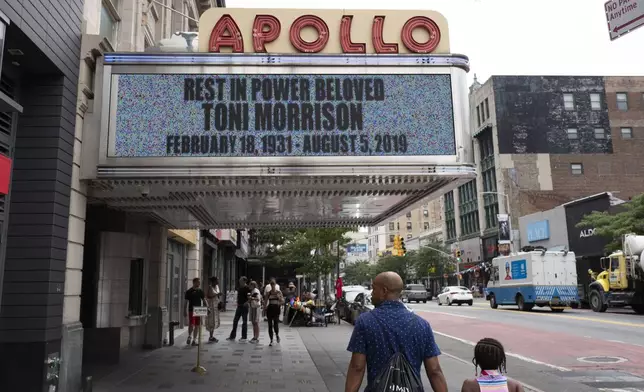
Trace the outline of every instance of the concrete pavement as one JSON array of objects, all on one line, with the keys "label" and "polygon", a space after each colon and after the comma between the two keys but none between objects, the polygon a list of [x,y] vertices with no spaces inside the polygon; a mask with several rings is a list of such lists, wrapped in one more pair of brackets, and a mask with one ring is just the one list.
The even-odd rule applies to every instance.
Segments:
[{"label": "concrete pavement", "polygon": [[[318,327],[282,328],[280,345],[269,348],[265,322],[261,324],[261,341],[258,345],[224,341],[232,325],[232,312],[222,314],[222,326],[217,332],[220,343],[204,345],[202,364],[209,372],[202,377],[190,371],[196,361],[196,348],[185,346],[185,335],[178,337],[176,346],[145,353],[139,361],[131,361],[117,371],[95,383],[94,392],[205,391],[248,392],[269,389],[273,392],[314,391],[343,392],[350,355],[345,349],[353,328],[347,324]],[[436,338],[443,353],[440,360],[451,391],[459,391],[463,380],[474,375],[474,368],[472,364],[473,342],[484,335],[500,338],[513,354],[508,359],[509,375],[527,386],[526,390],[540,392],[644,391],[644,380],[630,367],[637,359],[623,363],[608,365],[582,364],[567,367],[554,365],[536,360],[530,355],[561,350],[575,352],[576,347],[569,347],[565,342],[543,329],[535,339],[534,332],[524,333],[525,328],[504,320],[503,311],[495,313],[492,322],[475,315],[485,311],[480,307],[439,307],[433,304],[412,305],[422,317],[429,319],[437,333]],[[534,315],[521,315],[531,321],[535,329]],[[428,381],[423,374],[426,391],[431,391]]]}]

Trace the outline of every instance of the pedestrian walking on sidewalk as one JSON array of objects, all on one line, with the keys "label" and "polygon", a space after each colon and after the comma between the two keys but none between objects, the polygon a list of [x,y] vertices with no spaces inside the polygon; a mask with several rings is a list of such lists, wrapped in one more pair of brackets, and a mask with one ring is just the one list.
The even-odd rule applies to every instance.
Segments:
[{"label": "pedestrian walking on sidewalk", "polygon": [[271,290],[268,293],[266,303],[266,310],[268,322],[268,329],[270,341],[269,346],[273,346],[273,339],[275,335],[277,343],[280,343],[279,328],[280,307],[284,304],[284,297],[277,287],[275,280],[273,279],[270,283]]},{"label": "pedestrian walking on sidewalk", "polygon": [[201,288],[201,283],[199,278],[193,278],[193,287],[187,290],[185,294],[185,304],[184,315],[189,318],[188,336],[187,343],[189,345],[197,346],[199,344],[198,339],[198,332],[201,327],[201,318],[193,315],[194,307],[199,307],[204,305],[205,297],[203,290]]},{"label": "pedestrian walking on sidewalk", "polygon": [[259,313],[262,302],[262,295],[255,281],[251,281],[249,286],[251,291],[250,304],[249,315],[250,313],[250,321],[252,325],[253,331],[253,338],[251,339],[251,343],[257,343],[259,340]]},{"label": "pedestrian walking on sidewalk", "polygon": [[247,277],[242,277],[239,281],[239,287],[237,291],[237,308],[233,320],[233,325],[231,333],[227,340],[234,341],[236,338],[237,329],[240,318],[242,319],[241,334],[240,342],[246,342],[247,338],[247,326],[249,310],[250,289],[247,284]]},{"label": "pedestrian walking on sidewalk", "polygon": [[219,309],[220,297],[221,293],[218,284],[218,277],[211,277],[209,280],[209,287],[206,296],[208,307],[208,316],[206,322],[206,328],[209,333],[209,342],[219,342],[214,336],[215,329],[219,328],[220,324],[220,316]]},{"label": "pedestrian walking on sidewalk", "polygon": [[[507,372],[506,365],[506,357],[503,346],[498,340],[490,338],[484,338],[479,341],[475,347],[473,361],[477,378],[465,380],[462,387],[462,392],[477,392],[481,391],[500,392],[524,392],[522,385],[515,381],[508,379],[503,374]],[[481,371],[479,377],[478,372],[479,367]]]},{"label": "pedestrian walking on sidewalk", "polygon": [[433,332],[428,322],[408,310],[400,299],[404,284],[400,276],[394,272],[385,272],[376,276],[372,285],[372,302],[376,307],[373,311],[362,314],[357,320],[347,349],[352,355],[347,373],[345,392],[358,392],[366,369],[367,373],[367,386],[364,392],[373,392],[375,383],[381,373],[389,370],[389,363],[396,353],[402,353],[419,380],[421,365],[424,364],[427,375],[434,392],[447,392],[447,384],[438,360],[440,351],[435,341]]}]

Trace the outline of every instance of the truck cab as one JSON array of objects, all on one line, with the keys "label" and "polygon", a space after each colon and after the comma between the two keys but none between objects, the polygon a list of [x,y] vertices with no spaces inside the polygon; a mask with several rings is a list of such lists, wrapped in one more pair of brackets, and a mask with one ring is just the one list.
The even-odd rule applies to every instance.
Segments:
[{"label": "truck cab", "polygon": [[[644,314],[644,272],[642,268],[641,259],[644,252],[644,236],[629,234],[624,237],[624,250],[614,252],[600,261],[602,270],[589,286],[590,292],[590,305],[592,310],[596,312],[604,312],[610,307],[622,307],[631,306],[636,313]],[[589,271],[592,276],[595,272]]]}]

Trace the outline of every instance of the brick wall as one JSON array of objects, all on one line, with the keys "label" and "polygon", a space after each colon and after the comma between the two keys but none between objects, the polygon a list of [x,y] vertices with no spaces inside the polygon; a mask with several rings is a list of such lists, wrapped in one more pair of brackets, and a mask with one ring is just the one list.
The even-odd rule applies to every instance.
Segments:
[{"label": "brick wall", "polygon": [[[521,173],[520,179],[526,176],[526,181],[519,181],[520,189],[517,203],[523,215],[552,208],[567,201],[605,191],[614,192],[616,197],[625,200],[644,191],[644,98],[644,77],[605,77],[605,103],[607,107],[610,133],[607,137],[611,141],[613,153],[569,154],[550,154],[553,191],[544,191],[532,186],[529,180],[535,173],[530,167],[529,160],[519,156],[513,156],[514,165]],[[628,111],[617,110],[616,93],[623,92],[628,93]],[[582,163],[584,175],[572,175],[571,168],[572,163]],[[632,139],[624,139],[620,132],[623,127],[632,128]]]}]

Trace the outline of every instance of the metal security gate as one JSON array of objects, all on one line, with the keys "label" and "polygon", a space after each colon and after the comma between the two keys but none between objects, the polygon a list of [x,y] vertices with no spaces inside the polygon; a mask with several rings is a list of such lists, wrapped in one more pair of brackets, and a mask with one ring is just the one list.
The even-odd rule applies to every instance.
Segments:
[{"label": "metal security gate", "polygon": [[[10,112],[0,112],[0,153],[13,159],[17,118],[18,114]],[[11,186],[10,186],[8,195],[0,195],[0,305],[2,298],[2,289],[4,276],[7,234],[7,224],[9,211],[10,193]],[[3,74],[0,80],[0,91],[12,99],[16,100],[16,87],[14,81]]]}]

